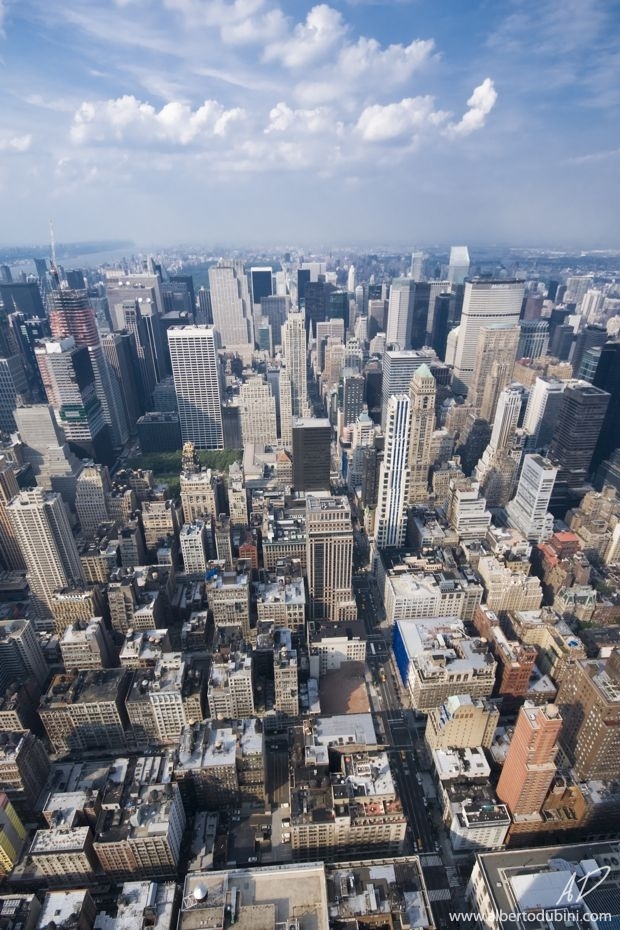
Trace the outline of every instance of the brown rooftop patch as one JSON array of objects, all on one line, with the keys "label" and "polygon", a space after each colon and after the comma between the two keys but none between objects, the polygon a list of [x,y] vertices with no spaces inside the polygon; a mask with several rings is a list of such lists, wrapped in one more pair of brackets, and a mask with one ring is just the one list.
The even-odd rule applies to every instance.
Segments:
[{"label": "brown rooftop patch", "polygon": [[338,670],[329,671],[320,678],[319,685],[321,713],[325,715],[370,713],[370,707],[365,680],[365,665],[360,662],[344,662]]}]

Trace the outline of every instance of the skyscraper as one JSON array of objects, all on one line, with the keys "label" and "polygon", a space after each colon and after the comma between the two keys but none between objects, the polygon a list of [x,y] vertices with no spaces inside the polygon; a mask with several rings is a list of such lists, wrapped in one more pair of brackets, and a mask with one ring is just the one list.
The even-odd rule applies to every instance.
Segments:
[{"label": "skyscraper", "polygon": [[136,374],[139,390],[139,400],[142,412],[150,408],[152,395],[156,380],[156,373],[152,345],[146,323],[146,319],[142,314],[142,304],[136,300],[126,300],[109,307],[112,313],[114,329],[124,336],[125,331],[133,336],[131,351],[135,351],[137,358]]},{"label": "skyscraper", "polygon": [[558,473],[552,497],[552,509],[557,512],[572,505],[574,499],[587,482],[594,453],[611,396],[606,392],[586,382],[580,381],[573,381],[568,383],[562,395],[562,400],[549,449],[549,458],[558,465]]},{"label": "skyscraper", "polygon": [[310,615],[311,619],[337,621],[355,616],[355,603],[352,599],[352,589],[353,533],[350,506],[346,496],[331,497],[328,493],[311,493],[306,496],[306,553]]},{"label": "skyscraper", "polygon": [[239,398],[242,437],[244,446],[249,443],[272,447],[277,445],[277,433],[275,400],[272,395],[269,383],[260,376],[256,376],[243,383],[240,389]]},{"label": "skyscraper", "polygon": [[411,347],[411,336],[413,321],[414,301],[416,284],[411,278],[395,278],[391,285],[388,306],[388,313],[386,339],[386,344],[393,349],[404,351]]},{"label": "skyscraper", "polygon": [[592,467],[598,467],[603,460],[609,458],[620,445],[620,342],[608,342],[602,348],[593,383],[596,387],[608,392],[611,397],[600,433],[592,463]]},{"label": "skyscraper", "polygon": [[520,322],[519,326],[520,334],[517,355],[518,358],[536,358],[544,356],[547,354],[549,343],[549,323],[545,320],[526,320]]},{"label": "skyscraper", "polygon": [[102,405],[97,395],[94,373],[88,347],[76,347],[73,336],[57,341],[47,341],[36,349],[36,356],[49,403],[56,409],[67,440],[77,455],[109,464],[113,458],[108,426],[105,422]]},{"label": "skyscraper", "polygon": [[470,259],[467,246],[452,246],[450,252],[448,271],[448,280],[451,285],[460,284],[464,284],[465,278],[469,275]]},{"label": "skyscraper", "polygon": [[387,350],[383,357],[382,402],[382,411],[381,422],[385,428],[388,400],[391,395],[406,393],[409,391],[411,380],[415,372],[423,363],[430,364],[435,357],[434,351],[417,351],[411,350],[405,351]]},{"label": "skyscraper", "polygon": [[520,530],[530,543],[538,543],[550,537],[553,532],[553,517],[547,512],[558,469],[549,461],[536,454],[525,456],[515,498],[508,503],[506,511],[510,525]]},{"label": "skyscraper", "polygon": [[183,442],[192,441],[197,448],[220,449],[224,447],[220,384],[220,372],[216,346],[216,335],[213,326],[194,326],[174,327],[168,330],[168,339]]},{"label": "skyscraper", "polygon": [[254,305],[260,304],[263,298],[273,295],[273,269],[269,266],[265,267],[251,267],[250,271],[251,291],[252,301]]},{"label": "skyscraper", "polygon": [[6,570],[22,570],[25,566],[24,560],[15,533],[13,526],[7,511],[7,506],[14,497],[19,493],[19,489],[12,464],[2,456],[0,460],[0,566]]},{"label": "skyscraper", "polygon": [[499,394],[512,380],[512,374],[517,353],[520,331],[518,326],[501,324],[489,326],[485,325],[480,328],[478,345],[471,382],[466,399],[479,413],[482,418],[492,423],[494,418]]},{"label": "skyscraper", "polygon": [[506,805],[512,815],[533,815],[540,812],[556,772],[555,759],[559,748],[558,741],[562,727],[562,720],[558,708],[553,704],[537,707],[527,701],[519,712],[513,736],[497,787],[497,795]]},{"label": "skyscraper", "polygon": [[307,386],[306,355],[306,333],[303,312],[295,312],[290,314],[282,328],[282,344],[286,368],[291,386],[291,408],[293,417],[305,417],[308,411]]},{"label": "skyscraper", "polygon": [[500,281],[476,280],[465,284],[463,307],[456,340],[456,347],[454,363],[454,380],[458,389],[468,389],[472,382],[480,331],[482,327],[497,324],[517,325],[519,320],[524,290],[523,283],[516,281]]},{"label": "skyscraper", "polygon": [[94,311],[90,303],[87,291],[64,288],[53,292],[49,295],[50,309],[50,321],[52,336],[57,340],[72,336],[78,348],[87,346],[94,375],[95,391],[101,405],[104,421],[107,425],[114,447],[118,449],[126,443],[128,436],[128,427],[119,384],[110,371],[107,358],[102,348]]},{"label": "skyscraper", "polygon": [[531,388],[523,424],[523,430],[532,438],[528,441],[527,448],[538,449],[548,446],[551,439],[560,407],[562,395],[565,389],[567,382],[555,379],[549,380],[538,377]]},{"label": "skyscraper", "polygon": [[219,334],[221,345],[232,350],[236,350],[244,357],[251,356],[254,344],[253,322],[248,282],[242,261],[220,261],[217,266],[212,266],[209,270],[209,279],[213,317],[213,325]]},{"label": "skyscraper", "polygon": [[422,364],[415,372],[411,381],[409,393],[411,416],[411,430],[408,461],[410,473],[410,485],[408,499],[409,505],[427,502],[428,496],[429,471],[431,463],[431,444],[435,421],[436,382],[427,364]]},{"label": "skyscraper", "polygon": [[331,426],[329,420],[325,418],[298,418],[293,420],[292,429],[293,468],[293,485],[296,491],[329,491],[330,487],[331,457]]},{"label": "skyscraper", "polygon": [[6,508],[27,567],[29,584],[37,609],[45,615],[50,615],[53,592],[57,589],[67,587],[70,583],[84,581],[82,567],[68,520],[64,504],[59,494],[36,489],[20,492]]},{"label": "skyscraper", "polygon": [[407,523],[407,506],[411,477],[408,463],[411,427],[411,406],[409,396],[405,394],[390,395],[387,406],[385,433],[384,459],[380,466],[375,529],[376,544],[379,548],[404,546]]}]

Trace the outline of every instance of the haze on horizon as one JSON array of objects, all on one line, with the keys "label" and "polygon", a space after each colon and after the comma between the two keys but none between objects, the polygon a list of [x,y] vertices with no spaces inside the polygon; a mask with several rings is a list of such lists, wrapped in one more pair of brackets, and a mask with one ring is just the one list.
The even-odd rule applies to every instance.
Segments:
[{"label": "haze on horizon", "polygon": [[300,245],[332,241],[356,245],[447,242],[590,249],[618,249],[620,147],[617,132],[620,103],[617,60],[620,9],[604,0],[516,0],[502,4],[423,0],[343,0],[319,4],[265,0],[105,0],[95,6],[88,0],[0,0],[0,66],[3,76],[0,133],[0,190],[7,224],[0,239],[6,244],[45,241],[51,215],[59,242],[127,238],[137,242],[235,242],[242,246],[275,243]]}]

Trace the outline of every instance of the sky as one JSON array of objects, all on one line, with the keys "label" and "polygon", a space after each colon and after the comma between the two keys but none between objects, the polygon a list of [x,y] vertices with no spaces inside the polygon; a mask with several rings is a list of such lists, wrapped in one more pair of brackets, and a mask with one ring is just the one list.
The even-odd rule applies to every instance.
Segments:
[{"label": "sky", "polygon": [[584,248],[620,248],[620,5],[612,0],[336,0],[324,4],[271,0],[0,0],[0,242],[5,245],[46,242],[52,217],[58,242],[123,238],[142,245],[182,243],[314,247],[343,245],[420,247],[445,243]]}]

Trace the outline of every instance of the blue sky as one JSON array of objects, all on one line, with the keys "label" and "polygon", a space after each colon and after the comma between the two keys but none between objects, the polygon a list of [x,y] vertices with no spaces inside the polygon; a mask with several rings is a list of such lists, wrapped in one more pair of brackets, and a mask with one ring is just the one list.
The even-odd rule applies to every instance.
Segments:
[{"label": "blue sky", "polygon": [[620,5],[610,0],[347,0],[320,4],[255,0],[0,0],[0,189],[3,243],[42,242],[52,216],[58,241],[126,237],[144,245],[182,242],[281,245],[420,245],[452,242],[620,249]]}]

